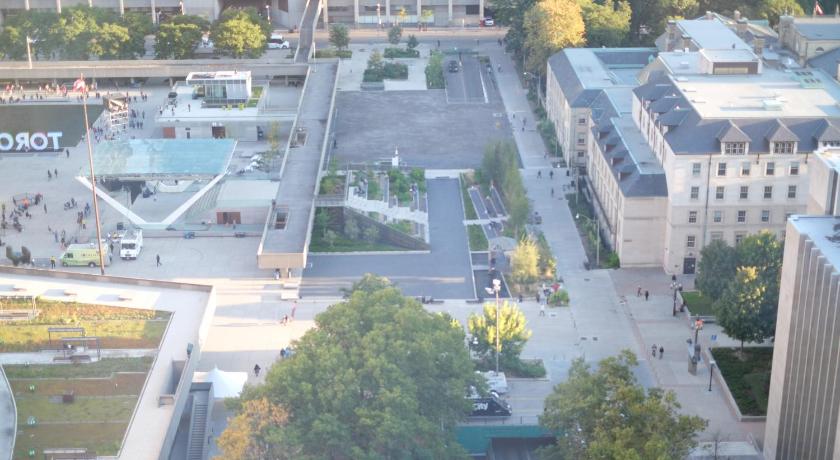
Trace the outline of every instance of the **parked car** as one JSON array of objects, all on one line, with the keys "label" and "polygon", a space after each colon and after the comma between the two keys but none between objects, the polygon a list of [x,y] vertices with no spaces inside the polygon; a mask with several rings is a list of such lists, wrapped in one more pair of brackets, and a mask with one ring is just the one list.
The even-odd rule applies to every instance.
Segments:
[{"label": "parked car", "polygon": [[290,49],[290,44],[286,39],[285,41],[283,36],[279,34],[272,34],[268,41],[268,49]]},{"label": "parked car", "polygon": [[448,71],[451,73],[455,73],[459,71],[460,67],[458,63],[459,62],[452,60],[454,61],[450,61],[448,67]]},{"label": "parked car", "polygon": [[491,17],[485,17],[483,21],[484,26],[494,26],[495,24],[494,19]]}]

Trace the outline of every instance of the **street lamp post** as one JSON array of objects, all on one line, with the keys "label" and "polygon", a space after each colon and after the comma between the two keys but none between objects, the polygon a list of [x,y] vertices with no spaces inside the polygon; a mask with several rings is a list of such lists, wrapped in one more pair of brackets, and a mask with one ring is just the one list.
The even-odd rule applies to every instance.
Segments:
[{"label": "street lamp post", "polygon": [[379,3],[377,3],[376,7],[378,23],[378,30],[381,30],[382,28],[381,9],[381,4]]},{"label": "street lamp post", "polygon": [[[716,367],[716,363],[714,360],[710,360],[710,374],[708,390],[710,393],[712,390],[712,382],[714,371],[715,365]],[[709,350],[710,356],[711,358],[711,347]]]},{"label": "street lamp post", "polygon": [[268,4],[265,5],[266,13],[266,17],[268,22],[271,23],[270,10],[270,5]]},{"label": "street lamp post", "polygon": [[501,348],[500,345],[500,297],[499,297],[501,286],[501,281],[498,279],[492,279],[493,288],[488,287],[484,289],[489,293],[495,293],[496,309],[496,317],[495,321],[496,325],[495,342],[495,366],[496,374],[499,374],[499,356]]},{"label": "street lamp post", "polygon": [[682,291],[683,289],[681,284],[676,282],[677,281],[672,281],[671,288],[673,291],[673,301],[672,316],[676,316],[677,297],[677,293]]},{"label": "street lamp post", "polygon": [[28,34],[26,37],[27,59],[28,57],[28,68],[31,70],[33,67],[31,50],[31,46],[32,40]]},{"label": "street lamp post", "polygon": [[183,0],[179,1],[179,6],[181,15],[184,15],[185,13],[185,6]]}]

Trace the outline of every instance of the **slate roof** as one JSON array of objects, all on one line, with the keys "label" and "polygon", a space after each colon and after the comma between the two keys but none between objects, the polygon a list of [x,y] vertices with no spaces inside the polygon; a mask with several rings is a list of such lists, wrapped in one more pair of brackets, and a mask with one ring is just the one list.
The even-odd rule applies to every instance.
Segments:
[{"label": "slate roof", "polygon": [[834,78],[838,80],[838,64],[840,64],[840,48],[836,48],[836,49],[828,51],[810,59],[807,66],[821,69]]},{"label": "slate roof", "polygon": [[840,25],[837,21],[825,20],[820,20],[820,22],[795,22],[795,29],[803,36],[811,40],[840,40]]},{"label": "slate roof", "polygon": [[[720,141],[743,142],[750,142],[749,150],[753,153],[770,153],[770,138],[777,136],[780,141],[797,141],[799,152],[808,152],[816,150],[822,141],[840,141],[840,117],[807,117],[789,118],[774,116],[773,112],[768,112],[766,118],[703,119],[688,103],[678,109],[674,108],[658,116],[657,122],[669,127],[664,137],[675,154],[704,154],[720,152]],[[670,98],[674,92],[679,93],[678,89],[668,77],[661,77],[636,88],[633,94],[642,101],[650,101],[650,107],[654,107],[659,100]],[[671,101],[661,103],[666,106],[671,105]],[[777,114],[784,115],[784,111]]]}]

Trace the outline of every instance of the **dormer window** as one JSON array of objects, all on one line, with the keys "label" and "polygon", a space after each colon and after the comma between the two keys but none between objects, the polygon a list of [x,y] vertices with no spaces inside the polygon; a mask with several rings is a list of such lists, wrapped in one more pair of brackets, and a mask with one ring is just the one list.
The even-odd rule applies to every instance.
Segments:
[{"label": "dormer window", "polygon": [[746,153],[746,142],[724,142],[724,154],[731,155],[742,155]]},{"label": "dormer window", "polygon": [[823,141],[822,144],[823,147],[840,147],[840,141]]},{"label": "dormer window", "polygon": [[786,142],[773,142],[773,149],[772,153],[777,154],[793,154],[795,151],[795,142],[784,141]]}]

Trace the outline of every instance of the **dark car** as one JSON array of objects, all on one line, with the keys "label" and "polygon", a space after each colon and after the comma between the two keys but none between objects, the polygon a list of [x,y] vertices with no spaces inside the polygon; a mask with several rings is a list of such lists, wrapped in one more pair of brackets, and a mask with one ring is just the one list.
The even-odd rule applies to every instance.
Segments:
[{"label": "dark car", "polygon": [[457,61],[450,61],[448,67],[449,72],[454,73],[458,72],[460,68],[460,67]]},{"label": "dark car", "polygon": [[510,404],[498,397],[497,393],[491,391],[490,395],[487,397],[478,397],[470,398],[473,406],[470,416],[473,417],[508,417],[512,415],[512,409]]}]

